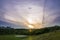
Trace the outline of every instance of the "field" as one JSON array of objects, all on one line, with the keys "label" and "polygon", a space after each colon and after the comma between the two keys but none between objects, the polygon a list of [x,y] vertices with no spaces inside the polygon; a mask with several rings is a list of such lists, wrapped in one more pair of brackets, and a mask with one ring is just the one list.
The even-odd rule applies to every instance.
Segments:
[{"label": "field", "polygon": [[17,37],[14,35],[0,35],[0,40],[60,40],[60,30],[58,31],[56,31],[52,32],[39,35],[35,35],[33,36],[31,35],[32,36],[22,37]]}]

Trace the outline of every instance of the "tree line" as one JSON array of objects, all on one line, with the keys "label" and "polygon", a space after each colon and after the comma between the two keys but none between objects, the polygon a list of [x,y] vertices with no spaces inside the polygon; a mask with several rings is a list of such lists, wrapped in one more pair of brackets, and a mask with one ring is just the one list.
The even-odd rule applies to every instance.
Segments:
[{"label": "tree line", "polygon": [[[40,29],[17,29],[12,28],[7,26],[8,27],[0,26],[0,35],[37,35],[46,33],[51,32],[58,30],[60,30],[60,26],[55,25],[57,26],[48,27]],[[30,32],[29,30],[30,30],[32,31]]]}]

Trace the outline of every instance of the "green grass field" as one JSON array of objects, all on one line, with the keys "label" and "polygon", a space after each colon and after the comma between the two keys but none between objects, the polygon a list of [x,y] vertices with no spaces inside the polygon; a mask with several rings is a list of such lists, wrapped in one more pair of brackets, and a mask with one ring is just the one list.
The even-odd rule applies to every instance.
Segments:
[{"label": "green grass field", "polygon": [[60,40],[60,29],[59,31],[55,31],[53,32],[47,33],[37,36],[36,36],[34,40]]},{"label": "green grass field", "polygon": [[14,35],[0,35],[0,40],[60,40],[60,31],[55,31],[53,32],[47,33],[39,35],[32,36],[28,36],[23,38],[21,37],[17,37]]}]

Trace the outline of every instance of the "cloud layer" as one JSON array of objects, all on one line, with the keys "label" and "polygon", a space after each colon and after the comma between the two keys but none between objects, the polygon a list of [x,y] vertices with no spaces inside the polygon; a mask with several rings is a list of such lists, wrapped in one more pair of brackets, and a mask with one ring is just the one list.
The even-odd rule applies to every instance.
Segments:
[{"label": "cloud layer", "polygon": [[[24,27],[24,24],[23,23],[26,19],[32,21],[29,19],[33,19],[33,21],[43,22],[42,21],[43,16],[43,12],[44,2],[46,1],[45,7],[44,10],[45,10],[44,13],[44,21],[46,26],[57,25],[59,25],[60,23],[59,19],[60,21],[60,7],[59,3],[60,5],[60,0],[4,0],[0,0],[0,20],[4,21],[15,24],[20,25],[21,28],[21,26]],[[26,28],[27,28],[27,27],[26,26]]]}]

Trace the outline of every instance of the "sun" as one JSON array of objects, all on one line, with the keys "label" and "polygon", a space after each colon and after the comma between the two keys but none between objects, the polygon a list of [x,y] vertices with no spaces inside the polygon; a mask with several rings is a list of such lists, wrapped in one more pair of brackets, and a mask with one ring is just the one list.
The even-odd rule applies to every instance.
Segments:
[{"label": "sun", "polygon": [[30,29],[38,29],[42,28],[42,23],[35,21],[31,19],[27,20],[24,22],[24,25]]},{"label": "sun", "polygon": [[29,24],[28,27],[30,28],[34,28],[34,26]]},{"label": "sun", "polygon": [[35,28],[33,24],[27,21],[26,22],[25,20],[24,25],[31,29],[34,29]]}]

